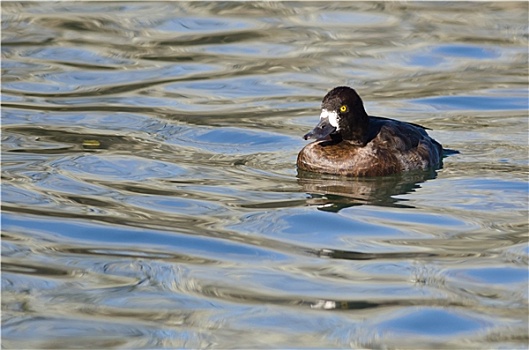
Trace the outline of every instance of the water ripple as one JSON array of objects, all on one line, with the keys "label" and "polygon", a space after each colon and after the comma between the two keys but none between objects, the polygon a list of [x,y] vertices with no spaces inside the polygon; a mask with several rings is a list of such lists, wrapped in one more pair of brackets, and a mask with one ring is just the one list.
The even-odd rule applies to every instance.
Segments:
[{"label": "water ripple", "polygon": [[[117,3],[95,2],[20,3],[3,2],[2,15],[2,345],[9,348],[74,348],[87,345],[98,348],[477,348],[527,348],[527,267],[529,260],[527,245],[527,3],[458,4],[366,2],[213,2]],[[356,86],[369,113],[426,125],[444,146],[460,152],[446,157],[440,170],[369,179],[350,179],[297,172],[296,153],[307,143],[301,138],[317,121],[322,96],[334,85]]]}]

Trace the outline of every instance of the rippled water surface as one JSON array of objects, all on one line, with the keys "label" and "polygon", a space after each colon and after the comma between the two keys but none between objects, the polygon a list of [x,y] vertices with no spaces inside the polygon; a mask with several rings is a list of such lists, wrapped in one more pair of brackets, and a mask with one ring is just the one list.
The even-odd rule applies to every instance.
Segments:
[{"label": "rippled water surface", "polygon": [[[527,348],[528,344],[528,54],[528,3],[468,3],[137,2],[2,2],[2,348],[323,348]],[[306,142],[300,137],[317,122],[321,97],[337,84],[356,87],[369,113],[422,124],[446,147],[460,152],[444,159],[444,167],[436,172],[367,179],[352,179],[296,173],[295,159]]]}]

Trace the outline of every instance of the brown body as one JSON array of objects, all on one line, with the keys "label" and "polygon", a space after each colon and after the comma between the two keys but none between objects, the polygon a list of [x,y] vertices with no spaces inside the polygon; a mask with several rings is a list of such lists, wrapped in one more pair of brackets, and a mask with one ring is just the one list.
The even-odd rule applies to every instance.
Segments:
[{"label": "brown body", "polygon": [[299,169],[312,172],[351,176],[383,176],[413,170],[425,170],[429,168],[436,168],[440,166],[442,155],[442,146],[428,135],[422,126],[390,119],[375,117],[369,117],[369,123],[366,131],[365,144],[343,139],[339,137],[332,140],[319,140],[305,146],[298,155],[297,164]]}]

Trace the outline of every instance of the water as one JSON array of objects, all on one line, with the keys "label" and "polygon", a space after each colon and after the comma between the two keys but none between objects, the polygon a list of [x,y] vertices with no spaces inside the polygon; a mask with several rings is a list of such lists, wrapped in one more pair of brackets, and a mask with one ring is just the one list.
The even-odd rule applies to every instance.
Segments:
[{"label": "water", "polygon": [[[297,2],[25,3],[2,2],[2,347],[7,348],[380,348],[528,348],[528,186],[527,3],[305,3]],[[300,137],[316,124],[321,97],[334,85],[353,85],[364,99],[368,113],[422,124],[434,130],[429,133],[446,147],[461,152],[444,159],[444,168],[436,172],[368,179],[349,179],[296,173],[296,153],[307,143]]]}]

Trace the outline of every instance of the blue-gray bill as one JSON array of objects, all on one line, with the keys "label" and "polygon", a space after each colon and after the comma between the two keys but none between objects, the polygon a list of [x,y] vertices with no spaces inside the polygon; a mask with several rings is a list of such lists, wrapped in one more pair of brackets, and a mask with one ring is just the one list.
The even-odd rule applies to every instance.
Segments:
[{"label": "blue-gray bill", "polygon": [[336,130],[336,127],[332,126],[330,123],[328,118],[324,118],[320,120],[320,121],[314,129],[308,133],[303,136],[304,139],[307,140],[311,138],[315,138],[318,140],[323,140],[325,139]]}]

